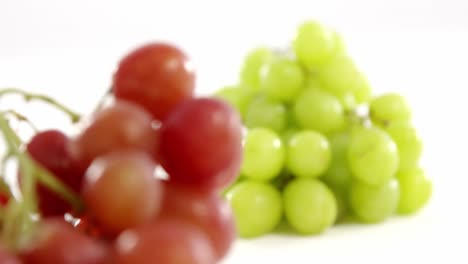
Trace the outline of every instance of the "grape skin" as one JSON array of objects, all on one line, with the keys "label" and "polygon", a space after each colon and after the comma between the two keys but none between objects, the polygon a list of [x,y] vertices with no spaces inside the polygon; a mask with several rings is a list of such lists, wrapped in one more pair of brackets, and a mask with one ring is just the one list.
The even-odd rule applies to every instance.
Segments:
[{"label": "grape skin", "polygon": [[386,132],[390,135],[397,145],[400,162],[399,166],[399,170],[403,170],[410,169],[416,167],[419,161],[422,154],[423,149],[423,145],[422,141],[417,132],[415,128],[410,122],[406,121],[398,121],[394,122],[391,122],[386,126],[384,128]]},{"label": "grape skin", "polygon": [[188,57],[182,50],[175,46],[170,44],[156,42],[158,43],[150,43],[137,48],[127,55],[120,61],[113,79],[112,91],[115,98],[136,103],[152,114],[155,119],[160,120],[164,120],[169,114],[174,109],[182,102],[193,97],[195,86],[195,73],[191,61]]},{"label": "grape skin", "polygon": [[419,167],[413,168],[402,171],[398,171],[397,178],[399,182],[401,191],[401,195],[400,200],[398,206],[398,213],[401,215],[408,215],[416,213],[420,210],[427,204],[431,197],[432,193],[432,183],[427,177],[424,170]]},{"label": "grape skin", "polygon": [[[44,130],[33,136],[26,146],[26,150],[31,157],[45,168],[55,177],[72,190],[78,193],[81,191],[86,167],[81,165],[79,160],[75,158],[70,150],[71,139],[61,131],[57,130]],[[59,216],[71,210],[71,205],[57,194],[50,190],[42,184],[38,184],[36,187],[38,198],[38,208],[42,215],[47,217],[54,216]],[[21,180],[21,172],[19,175]]]},{"label": "grape skin", "polygon": [[294,116],[298,124],[304,129],[316,130],[324,134],[328,134],[336,132],[343,128],[345,121],[344,109],[338,99],[332,95],[318,89],[307,89],[300,95],[293,106]]},{"label": "grape skin", "polygon": [[281,139],[277,134],[270,130],[263,128],[257,128],[249,130],[246,136],[244,144],[244,152],[241,170],[242,173],[246,178],[263,181],[270,180],[276,177],[281,171],[285,163],[286,155],[286,151]]},{"label": "grape skin", "polygon": [[345,190],[349,188],[352,180],[352,174],[349,167],[348,163],[347,154],[349,146],[350,140],[350,134],[347,130],[346,132],[341,132],[330,136],[328,140],[331,148],[332,156],[331,154],[332,159],[329,167],[322,177],[323,181],[332,186],[341,190]]},{"label": "grape skin", "polygon": [[120,264],[150,264],[154,263],[175,264],[216,264],[216,259],[215,254],[208,239],[202,231],[195,226],[188,222],[178,219],[167,218],[159,220],[158,222],[151,225],[144,225],[121,233],[114,243],[114,255],[111,263]]},{"label": "grape skin", "polygon": [[262,46],[251,50],[245,57],[243,63],[241,67],[240,76],[241,83],[245,85],[252,90],[259,90],[261,86],[260,81],[261,83],[261,71],[264,65],[270,61],[273,57],[272,51],[266,47]]},{"label": "grape skin", "polygon": [[137,104],[124,101],[118,101],[108,107],[101,110],[93,116],[85,128],[72,140],[70,148],[74,156],[86,167],[97,157],[111,153],[117,150],[140,150],[144,151],[150,155],[155,155],[158,143],[158,135],[159,131],[152,126],[153,120],[150,114]]},{"label": "grape skin", "polygon": [[359,221],[366,223],[378,223],[384,221],[397,211],[400,195],[400,190],[398,182],[395,178],[389,181],[380,185],[369,185],[364,183],[354,182],[350,190],[349,198],[350,204],[354,214]]},{"label": "grape skin", "polygon": [[54,263],[73,264],[77,263],[84,264],[89,264],[104,263],[109,256],[109,252],[106,246],[99,241],[91,238],[82,233],[77,232],[71,225],[60,219],[56,218],[49,218],[41,222],[35,237],[21,253],[21,263],[28,264],[47,264]]},{"label": "grape skin", "polygon": [[2,246],[1,248],[0,246],[0,263],[7,264],[21,264],[20,259],[18,258],[13,254],[12,254],[9,252]]},{"label": "grape skin", "polygon": [[246,180],[236,184],[229,190],[226,196],[233,210],[237,228],[239,235],[244,238],[255,238],[273,231],[274,229],[280,222],[283,212],[282,200],[280,192],[273,186],[271,184]]},{"label": "grape skin", "polygon": [[323,174],[330,165],[331,157],[331,150],[327,138],[316,131],[303,130],[303,131],[297,133],[289,139],[287,149],[287,161],[286,166],[295,176],[299,177],[316,178]]},{"label": "grape skin", "polygon": [[334,195],[327,186],[318,180],[310,179],[296,179],[289,183],[284,190],[283,196],[285,215],[288,222],[296,231],[302,234],[317,234],[321,233],[333,225],[337,216],[337,202]]},{"label": "grape skin", "polygon": [[161,210],[158,215],[158,219],[163,218],[176,218],[188,221],[198,226],[209,238],[215,252],[217,259],[222,259],[229,251],[236,236],[236,232],[232,209],[225,199],[222,199],[216,191],[203,192],[183,185],[174,184],[173,182],[168,182],[164,184],[164,193]]},{"label": "grape skin", "polygon": [[399,159],[397,146],[390,136],[383,130],[377,127],[362,127],[354,130],[351,136],[350,143],[348,150],[348,163],[354,178],[365,183],[373,185],[378,185],[386,182],[395,177],[399,164]]},{"label": "grape skin", "polygon": [[350,139],[350,132],[346,130],[346,131],[337,133],[333,135],[329,136],[329,141],[332,152],[332,160],[328,169],[321,178],[333,192],[337,201],[338,211],[337,222],[344,220],[349,213],[349,203],[348,198],[351,185],[353,181],[353,177],[348,164],[347,155]]},{"label": "grape skin", "polygon": [[337,39],[335,33],[325,26],[315,21],[306,21],[297,28],[296,35],[293,41],[293,49],[297,58],[303,65],[309,69],[314,69],[326,63],[330,59],[337,50]]},{"label": "grape skin", "polygon": [[158,156],[164,169],[169,173],[171,181],[200,187],[206,189],[223,188],[230,184],[238,176],[242,159],[242,123],[239,115],[230,105],[218,99],[208,98],[198,98],[189,100],[178,106],[161,126],[159,150]]},{"label": "grape skin", "polygon": [[249,128],[267,128],[272,130],[277,133],[281,133],[287,127],[288,117],[288,110],[286,106],[282,103],[275,100],[270,99],[265,96],[258,96],[252,100],[247,108],[245,118],[245,125]]},{"label": "grape skin", "polygon": [[237,110],[243,119],[245,118],[248,107],[253,97],[252,92],[247,88],[239,85],[237,86],[227,86],[220,89],[214,94],[214,97],[224,100]]},{"label": "grape skin", "polygon": [[160,209],[162,197],[162,186],[153,176],[155,165],[150,156],[139,152],[117,152],[100,157],[92,162],[86,173],[82,194],[83,200],[85,201],[87,208],[100,224],[104,227],[105,231],[111,234],[117,234],[123,230],[147,223],[156,216]]},{"label": "grape skin", "polygon": [[371,97],[372,90],[369,82],[362,72],[357,67],[352,60],[352,59],[345,55],[334,57],[328,64],[327,64],[319,70],[318,77],[319,81],[323,88],[325,90],[337,97],[342,99],[340,101],[346,101],[344,97],[350,96],[354,97],[355,104],[360,104],[368,102]]},{"label": "grape skin", "polygon": [[282,58],[277,58],[265,65],[262,71],[261,85],[261,89],[264,94],[270,98],[282,102],[289,102],[294,100],[304,86],[305,78],[302,68],[293,60]]},{"label": "grape skin", "polygon": [[387,93],[378,96],[372,99],[369,105],[370,111],[370,117],[375,123],[384,125],[390,122],[401,121],[407,121],[411,120],[412,115],[410,106],[406,100],[402,95],[395,93]]}]

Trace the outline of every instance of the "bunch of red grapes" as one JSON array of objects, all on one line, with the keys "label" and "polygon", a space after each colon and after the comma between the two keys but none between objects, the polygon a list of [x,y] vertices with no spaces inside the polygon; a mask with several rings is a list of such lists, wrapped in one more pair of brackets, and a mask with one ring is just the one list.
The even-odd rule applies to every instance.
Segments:
[{"label": "bunch of red grapes", "polygon": [[[195,72],[187,55],[177,47],[164,43],[152,43],[133,50],[122,59],[113,77],[112,89],[109,95],[113,99],[111,104],[104,107],[89,117],[85,126],[75,135],[68,135],[58,130],[39,131],[27,144],[25,149],[31,158],[79,196],[83,206],[81,210],[74,208],[62,196],[41,184],[37,184],[37,207],[40,218],[33,233],[21,248],[11,249],[3,245],[0,254],[0,264],[75,264],[99,264],[103,263],[130,264],[156,263],[161,264],[216,264],[227,255],[236,236],[236,232],[231,210],[220,194],[221,190],[233,182],[239,173],[242,157],[242,124],[237,112],[226,103],[216,99],[195,96]],[[163,168],[169,176],[165,179],[156,176],[157,168]]]}]

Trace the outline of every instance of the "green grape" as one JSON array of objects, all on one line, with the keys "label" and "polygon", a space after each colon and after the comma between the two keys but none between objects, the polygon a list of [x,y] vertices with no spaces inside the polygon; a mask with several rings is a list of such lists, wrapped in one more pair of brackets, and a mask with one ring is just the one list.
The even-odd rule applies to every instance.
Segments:
[{"label": "green grape", "polygon": [[[353,93],[350,92],[346,92],[342,94],[333,94],[334,98],[335,96],[341,104],[344,110],[353,110],[358,104]],[[306,89],[312,89],[324,91],[327,93],[332,94],[329,92],[325,90],[320,83],[318,78],[314,75],[310,75],[307,79],[306,85]]]},{"label": "green grape", "polygon": [[349,147],[350,137],[351,136],[349,132],[345,130],[345,132],[336,133],[330,136],[329,137],[329,141],[331,148],[334,162],[339,162],[346,163],[348,147]]},{"label": "green grape", "polygon": [[345,189],[341,189],[338,187],[333,186],[327,184],[327,185],[333,193],[335,197],[337,204],[337,215],[335,223],[338,223],[344,220],[345,220],[349,213],[349,203],[348,205],[349,188]]},{"label": "green grape", "polygon": [[245,138],[243,160],[241,170],[242,173],[246,178],[264,181],[270,180],[276,177],[281,171],[285,162],[285,149],[281,139],[277,134],[270,130],[263,128],[255,128],[249,130]]},{"label": "green grape", "polygon": [[267,98],[263,96],[257,96],[256,98],[252,99],[249,105],[245,114],[245,125],[249,128],[255,128],[259,127],[268,128],[280,134],[287,126],[288,120],[288,113],[287,109],[285,105],[281,103]]},{"label": "green grape", "polygon": [[264,235],[272,231],[281,221],[283,211],[282,198],[280,192],[270,184],[266,183],[256,182],[247,180],[239,183],[232,187],[226,195],[226,197],[231,206],[236,224],[238,234],[244,238],[252,238]]},{"label": "green grape", "polygon": [[336,31],[335,32],[334,30],[333,35],[334,41],[333,39],[334,45],[334,53],[333,51],[334,56],[342,56],[346,54],[347,53],[346,46],[346,45],[341,35]]},{"label": "green grape", "polygon": [[316,75],[314,74],[310,74],[306,76],[305,85],[305,89],[309,89],[320,90],[322,89],[321,85]]},{"label": "green grape", "polygon": [[322,180],[329,185],[344,191],[349,188],[352,180],[352,176],[348,164],[348,160],[347,155],[350,138],[350,132],[342,132],[333,135],[329,137],[329,142],[331,150],[332,155],[332,159],[329,167],[322,177]]},{"label": "green grape", "polygon": [[226,187],[225,187],[221,190],[221,194],[225,196],[233,187],[234,186],[238,183],[244,180],[245,177],[241,174],[239,176],[235,178],[235,180]]},{"label": "green grape", "polygon": [[399,203],[400,191],[398,183],[395,178],[380,185],[368,185],[364,183],[354,182],[351,187],[349,197],[350,206],[357,220],[366,223],[377,223],[385,220],[395,213]]},{"label": "green grape", "polygon": [[336,96],[342,105],[344,110],[346,111],[350,111],[354,109],[358,106],[357,97],[354,96],[353,93],[349,92],[347,93],[345,93],[338,96]]},{"label": "green grape", "polygon": [[361,104],[369,101],[372,91],[369,83],[366,77],[361,73],[352,60],[352,59],[346,56],[337,56],[331,60],[328,64],[321,68],[318,77],[323,89],[340,98],[342,102],[348,102],[344,105],[348,105],[350,100],[348,96],[353,96],[353,104]]},{"label": "green grape", "polygon": [[283,132],[281,137],[285,146],[287,146],[289,143],[290,139],[294,137],[300,130],[298,128],[292,127],[290,127]]},{"label": "green grape", "polygon": [[327,185],[341,190],[345,190],[348,189],[352,181],[352,175],[350,170],[346,163],[341,162],[333,163],[332,161],[329,168],[324,174],[321,178]]},{"label": "green grape", "polygon": [[251,99],[253,95],[252,91],[241,86],[227,86],[222,88],[215,92],[214,97],[221,99],[227,102],[232,106],[239,112],[242,117],[244,117]]},{"label": "green grape", "polygon": [[414,167],[416,168],[401,171],[397,174],[397,178],[399,182],[400,186],[400,190],[401,194],[400,199],[398,206],[397,212],[402,215],[406,215],[415,213],[421,209],[426,205],[430,198],[432,194],[432,184],[430,180],[426,177],[424,170],[418,167]]},{"label": "green grape", "polygon": [[358,180],[368,184],[378,185],[386,182],[395,176],[399,165],[399,159],[397,146],[390,136],[384,131],[377,127],[361,127],[354,130],[351,136],[348,151],[348,163],[353,176]]},{"label": "green grape", "polygon": [[307,21],[299,26],[297,29],[296,35],[292,45],[296,56],[303,65],[310,70],[315,68],[324,64],[332,57],[337,50],[337,37],[334,31],[315,21]]},{"label": "green grape", "polygon": [[370,116],[372,120],[376,123],[381,124],[386,124],[390,122],[399,121],[407,121],[411,120],[411,109],[408,103],[404,97],[399,94],[395,93],[388,93],[379,96],[372,99],[369,106]]},{"label": "green grape", "polygon": [[295,114],[290,105],[288,105],[287,108],[288,109],[287,114],[287,126],[286,130],[290,130],[295,129],[295,130],[299,129],[299,127],[295,118]]},{"label": "green grape", "polygon": [[371,98],[372,94],[372,90],[370,85],[363,75],[362,78],[359,82],[358,80],[355,86],[353,86],[353,93],[355,100],[356,104],[361,104],[368,103]]},{"label": "green grape", "polygon": [[241,82],[247,86],[251,89],[256,90],[260,90],[260,80],[262,67],[267,63],[273,58],[273,52],[267,47],[262,46],[256,48],[252,50],[247,54],[241,67],[240,78]]},{"label": "green grape", "polygon": [[333,192],[337,200],[338,212],[337,222],[345,219],[348,214],[349,209],[348,200],[348,195],[352,180],[352,176],[348,164],[347,155],[350,138],[350,133],[347,131],[334,134],[328,137],[332,153],[332,160],[328,169],[321,178],[324,183],[326,183]]},{"label": "green grape", "polygon": [[315,130],[326,134],[338,131],[344,126],[345,118],[344,109],[337,98],[326,92],[316,89],[309,88],[300,94],[293,107],[294,114],[296,121],[302,128],[307,129]]},{"label": "green grape", "polygon": [[337,202],[333,193],[327,186],[318,180],[310,179],[295,179],[288,184],[284,190],[283,194],[284,212],[287,220],[291,227],[295,229],[298,233],[305,234],[318,234],[324,231],[333,225],[337,216]]},{"label": "green grape", "polygon": [[422,153],[423,148],[423,144],[421,139],[418,134],[415,128],[410,122],[406,121],[401,121],[399,122],[391,122],[385,127],[385,131],[390,135],[397,145],[399,156],[400,161],[399,170],[403,170],[411,168],[416,167],[418,163]]},{"label": "green grape", "polygon": [[331,158],[331,150],[327,138],[318,132],[305,130],[297,133],[293,136],[290,139],[287,146],[287,152],[286,165],[289,171],[298,177],[307,177],[311,178],[318,177],[328,168]]},{"label": "green grape", "polygon": [[277,58],[267,63],[262,71],[261,84],[261,88],[265,95],[274,100],[277,100],[283,102],[289,102],[294,100],[303,87],[305,82],[305,77],[302,68],[293,60],[285,58]]}]

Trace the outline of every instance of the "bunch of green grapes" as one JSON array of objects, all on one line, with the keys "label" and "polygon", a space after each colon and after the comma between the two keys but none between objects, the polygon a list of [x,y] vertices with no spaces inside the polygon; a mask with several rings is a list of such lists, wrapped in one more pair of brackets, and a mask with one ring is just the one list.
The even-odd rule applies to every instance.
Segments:
[{"label": "bunch of green grapes", "polygon": [[241,115],[246,129],[243,145],[243,161],[240,177],[224,192],[233,209],[239,235],[245,238],[257,237],[274,231],[283,220],[299,234],[318,234],[347,219],[352,219],[365,223],[380,223],[395,214],[405,215],[417,212],[428,202],[432,192],[432,184],[419,164],[422,148],[422,142],[412,122],[410,106],[404,97],[396,93],[373,95],[369,82],[347,53],[344,42],[337,32],[316,21],[308,21],[299,26],[292,42],[290,55],[264,46],[255,48],[248,53],[241,69],[239,83],[219,89],[214,96],[225,100],[235,107]]}]

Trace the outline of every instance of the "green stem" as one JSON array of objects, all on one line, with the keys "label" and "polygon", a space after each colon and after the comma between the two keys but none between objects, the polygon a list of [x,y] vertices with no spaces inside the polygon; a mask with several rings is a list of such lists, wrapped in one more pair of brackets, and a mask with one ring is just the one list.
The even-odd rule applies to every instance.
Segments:
[{"label": "green stem", "polygon": [[8,152],[8,156],[13,155],[18,155],[20,154],[19,147],[19,143],[21,142],[19,138],[14,132],[9,125],[8,120],[2,115],[0,115],[0,131],[2,131],[5,141],[7,145]]},{"label": "green stem", "polygon": [[361,126],[365,126],[368,124],[369,120],[369,118],[367,114],[360,113],[360,112],[355,109],[354,110],[348,111],[347,110],[346,115],[351,124]]},{"label": "green stem", "polygon": [[36,100],[44,102],[55,107],[59,110],[63,112],[70,117],[72,123],[76,123],[81,119],[81,115],[75,112],[56,100],[48,96],[41,94],[33,93],[29,92],[16,88],[7,88],[0,90],[0,97],[1,97],[8,94],[17,94],[23,96],[23,98],[27,101]]},{"label": "green stem", "polygon": [[[22,192],[23,196],[24,194],[23,201],[11,201],[8,203],[4,217],[3,226],[3,237],[5,244],[6,242],[11,249],[19,248],[21,242],[25,236],[29,235],[29,233],[23,231],[28,231],[32,229],[33,224],[29,215],[34,212],[33,207],[34,209],[35,194],[34,189],[29,186],[34,184],[34,177],[32,173],[32,168],[27,163],[20,151],[18,142],[19,138],[10,127],[7,119],[2,115],[0,115],[0,129],[3,134],[8,150],[5,161],[14,156],[18,156],[18,164],[22,171],[22,184],[21,186],[28,190],[28,192]],[[5,163],[1,165],[5,168]]]},{"label": "green stem", "polygon": [[31,120],[30,120],[24,115],[12,109],[1,112],[0,114],[6,115],[10,115],[17,119],[18,121],[26,123],[36,134],[39,130],[34,124]]},{"label": "green stem", "polygon": [[82,206],[79,197],[52,175],[33,160],[28,154],[21,151],[18,137],[9,125],[8,120],[2,115],[0,115],[0,129],[7,145],[7,157],[17,157],[18,163],[21,173],[21,182],[20,186],[21,192],[21,201],[10,201],[7,206],[4,216],[3,227],[3,239],[6,244],[13,249],[17,249],[31,234],[35,226],[31,215],[37,211],[37,200],[35,188],[37,180],[53,191],[59,194],[73,206],[77,210],[81,210]]},{"label": "green stem", "polygon": [[36,176],[38,181],[46,187],[54,192],[58,194],[63,198],[69,203],[71,204],[74,209],[79,212],[83,209],[83,204],[79,196],[73,191],[57,179],[45,169],[40,166],[37,163],[35,168],[37,172],[35,176]]},{"label": "green stem", "polygon": [[[46,170],[38,164],[26,153],[21,152],[18,145],[13,142],[18,142],[18,137],[11,128],[4,117],[0,114],[0,131],[2,131],[10,153],[14,156],[17,156],[22,171],[22,175],[24,182],[29,184],[29,178],[23,170],[31,170],[33,175],[32,178],[37,177],[37,180],[48,188],[60,195],[79,211],[83,207],[80,201],[79,196],[72,191],[58,180]],[[34,191],[29,185],[25,185],[28,189],[23,191],[27,194]]]},{"label": "green stem", "polygon": [[98,102],[98,103],[92,112],[93,115],[102,110],[103,109],[106,102],[106,100],[108,97],[112,92],[112,86],[108,88],[104,94],[103,94]]},{"label": "green stem", "polygon": [[24,205],[29,212],[36,212],[37,209],[35,185],[36,187],[36,181],[34,173],[34,165],[28,157],[24,155],[18,155],[18,167],[21,168],[21,182],[20,186],[22,199],[24,201]]},{"label": "green stem", "polygon": [[5,182],[4,178],[4,174],[2,174],[0,178],[0,193],[8,195],[9,198],[13,197],[13,195],[8,184]]},{"label": "green stem", "polygon": [[22,232],[23,224],[22,224],[24,217],[22,217],[22,211],[24,211],[24,208],[20,202],[16,201],[10,201],[7,206],[5,210],[5,214],[3,215],[2,228],[2,237],[4,245],[8,247],[9,250],[14,250],[20,247],[20,237]]}]

